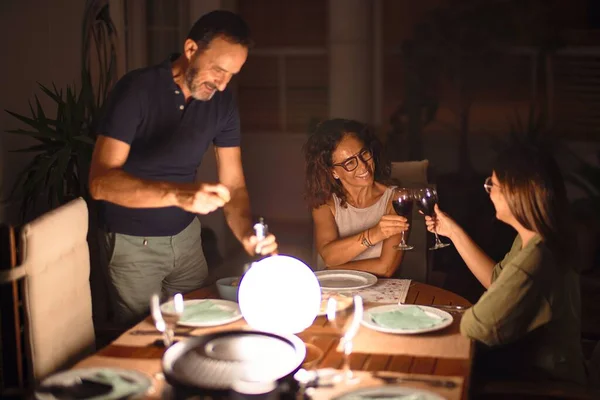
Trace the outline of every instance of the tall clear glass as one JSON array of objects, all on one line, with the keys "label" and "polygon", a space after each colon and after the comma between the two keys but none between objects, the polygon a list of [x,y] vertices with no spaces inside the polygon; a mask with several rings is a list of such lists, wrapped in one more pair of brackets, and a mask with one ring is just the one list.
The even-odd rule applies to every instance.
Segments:
[{"label": "tall clear glass", "polygon": [[[407,188],[397,188],[393,190],[392,199],[392,205],[397,215],[407,218],[408,221],[412,215],[413,206],[414,200],[414,195],[412,190]],[[414,246],[407,244],[405,238],[405,231],[402,231],[401,236],[401,240],[399,244],[394,246],[395,249],[400,250],[410,250],[414,249]]]},{"label": "tall clear glass", "polygon": [[351,323],[340,322],[338,316],[340,312],[337,308],[337,301],[332,297],[329,298],[327,306],[327,319],[336,330],[340,330],[341,334],[340,342],[343,352],[343,361],[342,370],[340,374],[333,378],[334,382],[349,385],[358,383],[361,380],[352,372],[350,365],[350,358],[353,348],[353,339],[358,331],[360,325],[360,321],[363,317],[363,298],[357,295],[353,297],[354,309],[353,317]]},{"label": "tall clear glass", "polygon": [[[420,188],[422,189],[417,189],[416,193],[415,200],[419,209],[423,214],[432,218],[435,218],[435,206],[438,202],[438,198],[437,191],[432,188]],[[449,243],[445,243],[441,242],[438,235],[434,229],[435,239],[435,244],[428,249],[434,250],[446,247],[450,245]]]},{"label": "tall clear glass", "polygon": [[154,294],[151,298],[150,305],[150,310],[157,330],[163,334],[163,342],[165,347],[170,347],[174,341],[174,334],[176,326],[182,315],[184,310],[184,303],[182,294],[178,293],[173,296],[168,298],[165,303],[161,304],[160,299],[158,294]]}]

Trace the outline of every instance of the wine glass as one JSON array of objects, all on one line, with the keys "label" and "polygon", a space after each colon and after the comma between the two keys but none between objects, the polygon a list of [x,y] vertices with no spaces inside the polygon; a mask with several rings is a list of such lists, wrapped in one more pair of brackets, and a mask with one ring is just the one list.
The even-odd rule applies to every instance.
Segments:
[{"label": "wine glass", "polygon": [[363,301],[361,296],[356,295],[353,297],[354,309],[353,321],[349,324],[345,324],[345,327],[340,328],[339,324],[336,318],[338,313],[337,306],[337,302],[334,297],[330,297],[327,304],[327,318],[334,328],[343,332],[340,342],[343,350],[343,359],[342,372],[333,378],[334,383],[355,384],[361,380],[353,373],[350,367],[350,358],[353,348],[353,339],[358,331],[363,315]]},{"label": "wine glass", "polygon": [[160,298],[158,294],[153,294],[151,298],[150,305],[151,314],[155,324],[156,329],[163,334],[163,343],[166,348],[170,347],[174,341],[174,334],[176,326],[182,315],[184,310],[184,302],[181,293],[176,293],[172,298],[168,298],[168,301],[161,306],[160,302]]},{"label": "wine glass", "polygon": [[[432,188],[422,188],[417,190],[416,199],[417,205],[419,209],[423,214],[432,218],[435,218],[435,213],[434,208],[438,201],[437,191]],[[435,244],[428,249],[433,250],[443,248],[449,246],[450,244],[441,242],[437,233],[434,228],[433,232],[435,235]]]},{"label": "wine glass", "polygon": [[[412,216],[413,205],[414,199],[413,191],[411,189],[403,188],[397,188],[393,190],[392,201],[392,205],[397,215],[404,217],[408,219]],[[414,249],[414,246],[407,244],[405,240],[405,231],[402,231],[401,236],[401,242],[397,245],[394,246],[395,249],[400,250],[409,250]]]}]

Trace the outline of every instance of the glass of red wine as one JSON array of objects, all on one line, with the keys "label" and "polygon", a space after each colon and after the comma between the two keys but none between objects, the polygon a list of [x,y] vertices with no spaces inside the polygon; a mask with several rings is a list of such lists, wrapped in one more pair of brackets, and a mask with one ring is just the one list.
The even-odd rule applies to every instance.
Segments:
[{"label": "glass of red wine", "polygon": [[[397,215],[404,217],[408,219],[412,216],[413,205],[414,199],[413,191],[411,189],[403,188],[395,188],[393,194],[392,201],[392,205]],[[401,238],[401,242],[397,245],[394,246],[395,249],[400,250],[410,250],[415,247],[407,244],[405,240],[405,231],[402,231]]]},{"label": "glass of red wine", "polygon": [[[436,190],[432,188],[422,188],[417,190],[415,200],[419,209],[423,214],[432,218],[436,218],[435,217],[434,205],[438,203],[438,198]],[[437,233],[434,229],[435,239],[435,244],[428,249],[433,250],[438,249],[446,247],[450,245],[449,243],[442,243],[439,238]]]}]

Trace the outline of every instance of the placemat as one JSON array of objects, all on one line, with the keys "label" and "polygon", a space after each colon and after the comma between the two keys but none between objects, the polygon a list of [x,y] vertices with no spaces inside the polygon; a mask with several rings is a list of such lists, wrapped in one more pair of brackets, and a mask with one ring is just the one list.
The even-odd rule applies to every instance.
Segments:
[{"label": "placemat", "polygon": [[411,282],[409,279],[378,279],[377,283],[372,286],[354,291],[344,291],[343,294],[349,296],[360,295],[363,299],[364,302],[379,303],[392,303],[405,302]]}]

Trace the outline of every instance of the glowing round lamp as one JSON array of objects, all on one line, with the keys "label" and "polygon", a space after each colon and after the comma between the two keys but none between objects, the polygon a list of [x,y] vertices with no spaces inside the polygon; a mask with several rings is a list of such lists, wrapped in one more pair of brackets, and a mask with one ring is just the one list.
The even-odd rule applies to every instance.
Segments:
[{"label": "glowing round lamp", "polygon": [[293,257],[282,255],[277,255],[266,258],[254,263],[243,277],[239,289],[239,305],[243,316],[248,324],[254,329],[269,332],[283,334],[294,334],[302,331],[311,325],[319,312],[321,299],[321,292],[319,283],[315,275],[309,267],[301,261]]}]

